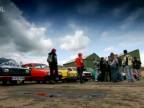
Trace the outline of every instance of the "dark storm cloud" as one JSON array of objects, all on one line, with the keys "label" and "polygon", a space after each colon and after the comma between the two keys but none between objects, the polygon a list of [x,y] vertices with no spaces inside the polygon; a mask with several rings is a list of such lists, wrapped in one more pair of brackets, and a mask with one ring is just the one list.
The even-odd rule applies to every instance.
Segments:
[{"label": "dark storm cloud", "polygon": [[[41,27],[37,27],[36,25],[32,24],[28,21],[22,16],[22,11],[21,11],[9,0],[2,1],[0,0],[0,4],[7,10],[3,13],[0,13],[0,49],[2,49],[7,46],[9,46],[9,48],[16,50],[14,51],[23,52],[38,52],[40,49],[42,52],[51,47],[52,47],[52,43],[50,39],[47,38],[46,33],[46,29]],[[6,51],[9,52],[9,49]]]},{"label": "dark storm cloud", "polygon": [[27,16],[31,16],[33,15],[37,18],[42,18],[42,16],[46,16],[49,18],[53,18],[63,16],[64,18],[67,17],[81,17],[85,16],[87,18],[93,18],[102,17],[104,13],[105,14],[109,13],[111,11],[116,8],[120,8],[126,5],[127,6],[126,10],[123,10],[123,13],[128,15],[129,14],[132,12],[133,12],[140,8],[144,8],[144,0],[42,0],[44,1],[38,0],[11,0],[21,9],[22,9]]}]

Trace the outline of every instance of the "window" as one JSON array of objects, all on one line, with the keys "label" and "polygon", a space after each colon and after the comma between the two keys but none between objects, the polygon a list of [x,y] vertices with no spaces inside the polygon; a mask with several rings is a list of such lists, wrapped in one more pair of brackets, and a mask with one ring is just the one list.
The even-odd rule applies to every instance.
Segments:
[{"label": "window", "polygon": [[42,68],[40,67],[42,66],[38,64],[33,67],[39,69]]},{"label": "window", "polygon": [[41,68],[48,68],[48,66],[43,64],[42,63]]}]

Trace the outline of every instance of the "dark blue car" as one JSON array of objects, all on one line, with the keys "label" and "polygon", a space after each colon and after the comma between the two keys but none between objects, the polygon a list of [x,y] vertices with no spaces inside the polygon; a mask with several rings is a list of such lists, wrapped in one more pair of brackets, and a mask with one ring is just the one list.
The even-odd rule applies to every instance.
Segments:
[{"label": "dark blue car", "polygon": [[25,77],[30,75],[30,73],[29,69],[21,67],[15,60],[3,58],[0,58],[0,81],[4,84],[10,83],[13,84],[17,84],[17,82],[24,82],[25,78]]}]

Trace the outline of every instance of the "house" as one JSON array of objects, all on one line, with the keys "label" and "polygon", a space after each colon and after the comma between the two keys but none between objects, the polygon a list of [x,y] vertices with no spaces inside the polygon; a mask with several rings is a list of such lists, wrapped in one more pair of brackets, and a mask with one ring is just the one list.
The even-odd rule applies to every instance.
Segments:
[{"label": "house", "polygon": [[[133,57],[135,57],[139,59],[140,60],[141,60],[140,53],[139,49],[137,49],[135,50],[127,53]],[[125,56],[122,54],[119,56],[122,58]]]},{"label": "house", "polygon": [[[92,68],[96,67],[94,65],[94,61],[100,61],[100,57],[96,54],[94,53],[88,56],[84,57],[84,61],[85,67]],[[133,57],[136,57],[141,60],[140,57],[140,53],[138,49],[135,50],[127,53]],[[68,62],[62,65],[65,67],[75,67],[75,65],[74,60],[72,60]],[[120,54],[121,59],[123,59],[124,55],[122,54]]]},{"label": "house", "polygon": [[[100,57],[96,54],[94,53],[90,55],[89,55],[85,57],[84,56],[84,61],[85,67],[94,68],[94,61],[100,61]],[[73,60],[68,62],[62,65],[65,67],[75,67],[75,61]]]}]

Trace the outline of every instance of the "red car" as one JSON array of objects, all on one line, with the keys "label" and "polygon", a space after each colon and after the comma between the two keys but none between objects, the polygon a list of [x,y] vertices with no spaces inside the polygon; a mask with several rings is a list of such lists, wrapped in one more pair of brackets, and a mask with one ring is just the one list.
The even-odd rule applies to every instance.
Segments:
[{"label": "red car", "polygon": [[[30,70],[31,75],[30,76],[25,78],[25,81],[37,81],[37,83],[40,83],[42,80],[45,84],[46,81],[49,81],[50,77],[50,73],[49,68],[46,64],[36,63],[30,63],[22,65],[22,67],[29,68]],[[59,78],[61,76],[59,72]]]}]

